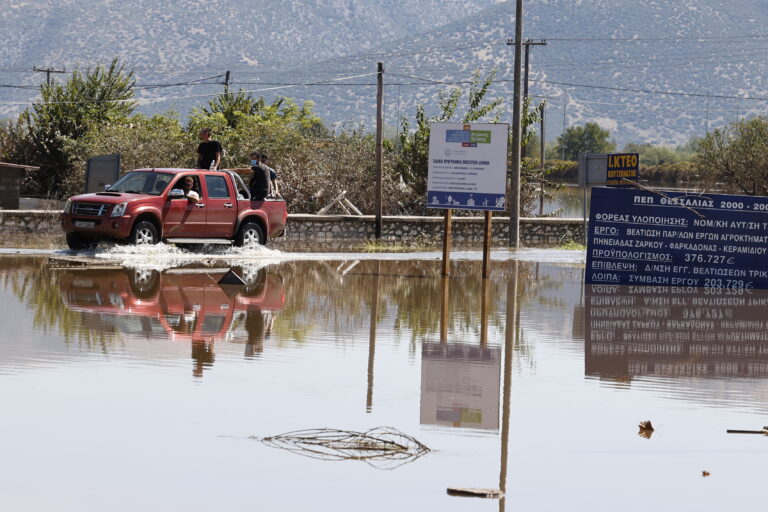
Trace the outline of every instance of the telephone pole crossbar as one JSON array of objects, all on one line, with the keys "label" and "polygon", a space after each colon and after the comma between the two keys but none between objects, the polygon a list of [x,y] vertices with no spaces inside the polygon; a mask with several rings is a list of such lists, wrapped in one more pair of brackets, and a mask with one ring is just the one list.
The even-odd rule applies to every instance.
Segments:
[{"label": "telephone pole crossbar", "polygon": [[58,70],[50,67],[46,68],[41,68],[34,66],[32,71],[39,72],[46,72],[46,82],[49,87],[51,84],[51,73],[66,73],[65,69]]}]

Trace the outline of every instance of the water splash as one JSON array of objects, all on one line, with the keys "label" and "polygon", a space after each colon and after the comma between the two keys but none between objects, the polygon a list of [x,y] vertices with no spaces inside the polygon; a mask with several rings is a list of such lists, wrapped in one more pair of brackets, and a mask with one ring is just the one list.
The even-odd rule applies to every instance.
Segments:
[{"label": "water splash", "polygon": [[263,246],[243,247],[235,247],[220,245],[205,245],[192,249],[161,243],[153,245],[119,245],[105,246],[94,251],[92,255],[95,259],[113,261],[125,267],[130,268],[162,270],[197,263],[208,265],[216,263],[233,265],[246,263],[250,266],[261,268],[267,265],[277,263],[286,259],[284,253]]}]

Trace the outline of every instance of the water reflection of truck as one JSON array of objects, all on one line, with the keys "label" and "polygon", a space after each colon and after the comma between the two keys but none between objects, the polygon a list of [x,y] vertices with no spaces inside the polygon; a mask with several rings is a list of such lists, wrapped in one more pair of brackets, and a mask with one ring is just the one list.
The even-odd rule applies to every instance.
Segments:
[{"label": "water reflection of truck", "polygon": [[268,332],[274,313],[281,310],[286,299],[281,276],[262,269],[250,272],[242,268],[239,273],[246,277],[246,285],[241,287],[220,286],[216,284],[226,271],[206,269],[202,271],[121,270],[65,270],[60,277],[60,289],[66,306],[71,310],[98,317],[98,321],[90,322],[94,328],[146,337],[206,343],[222,341],[256,345],[247,350],[258,352]]}]

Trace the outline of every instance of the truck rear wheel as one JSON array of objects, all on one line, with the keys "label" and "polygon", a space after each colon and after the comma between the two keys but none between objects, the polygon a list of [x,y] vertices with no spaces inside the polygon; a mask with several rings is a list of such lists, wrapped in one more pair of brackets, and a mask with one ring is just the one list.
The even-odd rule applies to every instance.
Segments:
[{"label": "truck rear wheel", "polygon": [[252,246],[257,244],[264,245],[266,244],[266,237],[261,225],[255,222],[246,222],[240,229],[236,238],[235,242],[237,246],[245,247]]},{"label": "truck rear wheel", "polygon": [[159,235],[157,229],[153,223],[148,221],[140,221],[133,226],[129,240],[133,245],[144,245],[157,244],[159,241]]}]

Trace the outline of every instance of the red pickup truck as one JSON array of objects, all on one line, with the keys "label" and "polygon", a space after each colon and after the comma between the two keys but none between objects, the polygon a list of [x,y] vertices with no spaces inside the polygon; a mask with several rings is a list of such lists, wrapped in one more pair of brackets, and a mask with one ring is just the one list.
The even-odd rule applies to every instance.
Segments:
[{"label": "red pickup truck", "polygon": [[[238,174],[228,171],[210,171],[190,169],[134,169],[104,191],[74,196],[67,201],[61,217],[61,224],[70,248],[76,250],[93,247],[101,240],[127,241],[134,244],[155,244],[163,240],[170,243],[221,243],[245,246],[258,243],[264,245],[271,238],[282,236],[287,218],[286,204],[283,199],[251,200],[249,190]],[[194,180],[193,189],[199,197],[197,203],[187,197],[182,185],[189,176]]]}]

